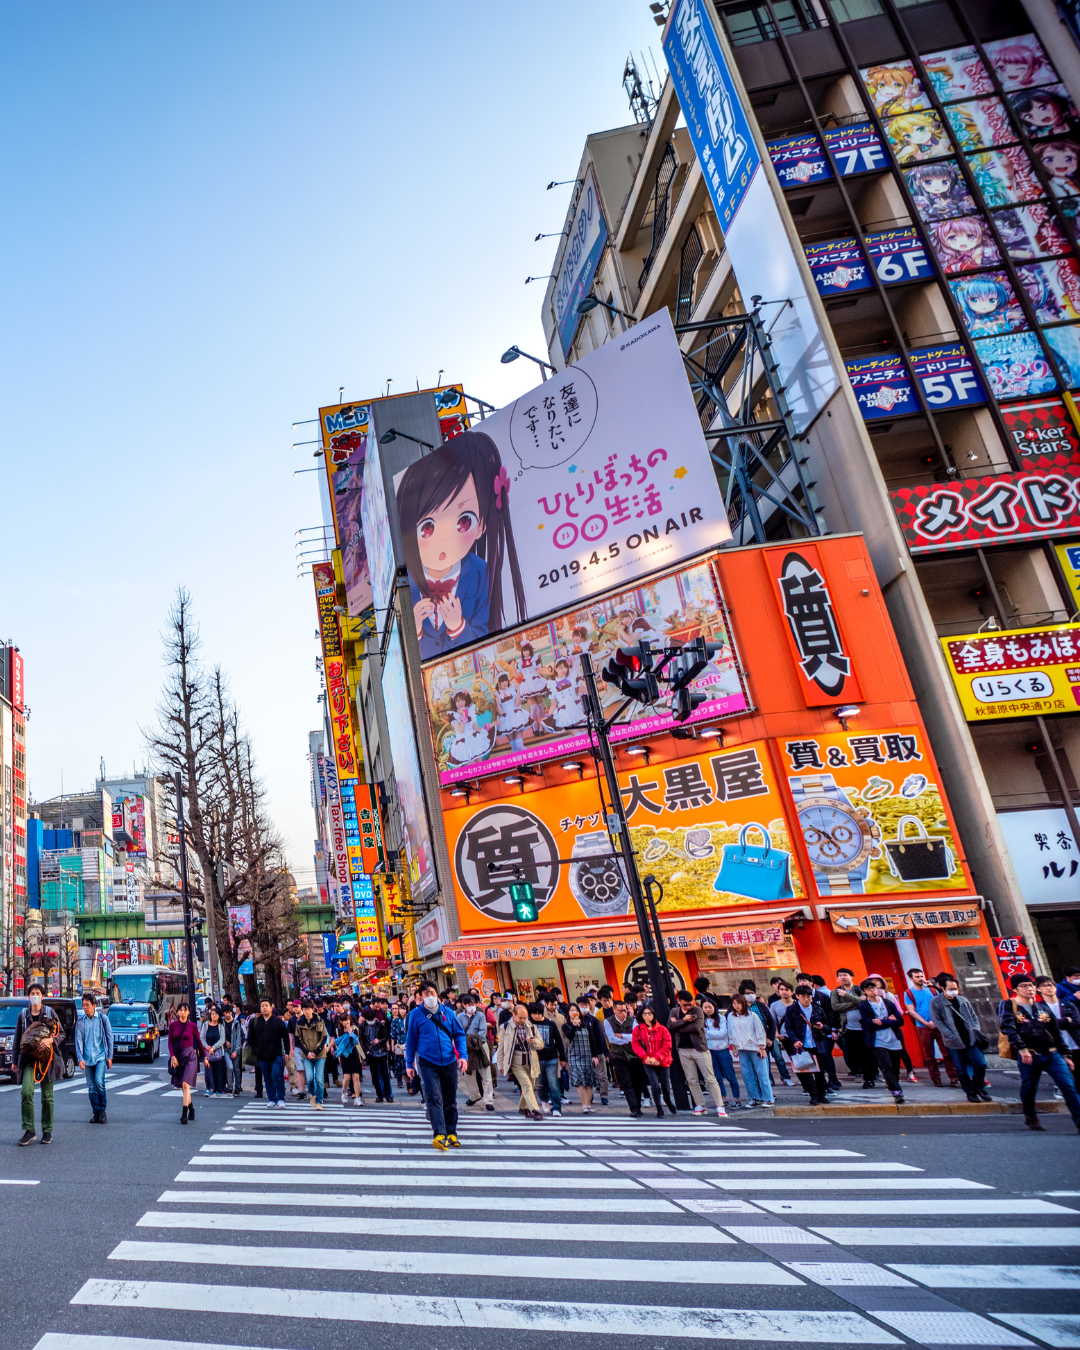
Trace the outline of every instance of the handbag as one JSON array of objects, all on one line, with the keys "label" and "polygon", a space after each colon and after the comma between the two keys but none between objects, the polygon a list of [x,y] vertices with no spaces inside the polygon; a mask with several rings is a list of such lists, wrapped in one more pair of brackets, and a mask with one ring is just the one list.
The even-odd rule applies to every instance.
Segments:
[{"label": "handbag", "polygon": [[[765,901],[794,898],[790,872],[790,853],[773,847],[769,833],[761,823],[751,822],[741,828],[738,843],[723,845],[721,866],[714,882],[714,891],[733,893],[747,898]],[[763,846],[747,844],[747,834],[756,829],[763,836]]]},{"label": "handbag", "polygon": [[[885,841],[884,845],[890,870],[901,882],[916,882],[930,880],[948,880],[955,870],[955,858],[942,837],[930,837],[921,819],[906,814],[897,821],[897,839]],[[909,821],[916,827],[916,837],[909,839],[906,834]]]},{"label": "handbag", "polygon": [[[1016,1053],[1006,1034],[999,1029],[998,1036],[998,1057],[1011,1060],[1016,1059]],[[1011,1002],[1015,1016],[1017,1004],[1014,998]]]},{"label": "handbag", "polygon": [[807,1051],[803,1050],[791,1056],[791,1061],[792,1067],[797,1073],[802,1072],[809,1072],[816,1071],[818,1066],[814,1056]]},{"label": "handbag", "polygon": [[258,1060],[253,1045],[249,1042],[245,1042],[242,1054],[242,1065],[252,1067],[257,1066]]}]

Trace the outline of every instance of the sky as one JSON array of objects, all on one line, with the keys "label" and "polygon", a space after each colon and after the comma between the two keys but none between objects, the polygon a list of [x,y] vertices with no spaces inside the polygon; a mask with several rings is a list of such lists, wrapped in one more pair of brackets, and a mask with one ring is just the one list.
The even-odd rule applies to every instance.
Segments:
[{"label": "sky", "polygon": [[295,531],[320,523],[316,473],[293,474],[311,465],[313,427],[291,428],[345,391],[346,400],[434,385],[438,373],[500,407],[536,383],[532,363],[499,364],[509,344],[544,355],[540,310],[545,283],[522,284],[549,271],[558,240],[533,238],[562,228],[571,188],[545,185],[575,175],[586,135],[632,121],[621,80],[627,54],[649,52],[661,63],[659,33],[645,0],[387,5],[267,0],[16,0],[0,8],[0,277],[0,425],[6,564],[0,598],[0,636],[19,645],[26,667],[28,789],[35,799],[91,788],[103,758],[109,777],[141,767],[162,681],[161,635],[178,585],[190,590],[207,663],[224,668],[250,735],[290,863],[310,881],[313,833],[306,734],[319,725],[316,617],[311,579],[296,580]]}]

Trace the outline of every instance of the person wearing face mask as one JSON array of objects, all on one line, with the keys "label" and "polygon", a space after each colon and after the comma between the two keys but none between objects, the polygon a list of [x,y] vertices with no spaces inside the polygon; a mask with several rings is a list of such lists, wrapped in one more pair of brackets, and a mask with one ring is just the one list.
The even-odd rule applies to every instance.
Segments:
[{"label": "person wearing face mask", "polygon": [[929,1014],[932,1027],[951,1059],[959,1078],[959,1082],[970,1102],[989,1102],[993,1100],[986,1088],[986,1061],[983,1052],[990,1044],[982,1030],[974,1006],[960,992],[957,978],[948,972],[941,972],[935,980],[938,990],[929,1003]]},{"label": "person wearing face mask", "polygon": [[433,1146],[440,1150],[461,1146],[457,1134],[458,1111],[456,1101],[458,1075],[465,1072],[468,1060],[465,1034],[456,1016],[439,1004],[437,989],[431,982],[423,982],[420,988],[423,1003],[409,1013],[406,1031],[406,1072],[411,1080],[418,1072],[423,1085],[426,1110],[433,1132]]},{"label": "person wearing face mask", "polygon": [[1057,984],[1056,988],[1059,1001],[1064,1001],[1070,998],[1076,999],[1080,1005],[1080,967],[1071,965],[1063,967],[1062,978]]},{"label": "person wearing face mask", "polygon": [[389,1069],[390,1027],[386,1021],[378,1017],[374,1007],[369,1006],[364,1011],[360,1032],[361,1045],[368,1063],[377,1103],[391,1102],[393,1098]]},{"label": "person wearing face mask", "polygon": [[34,1093],[35,1085],[41,1088],[41,1106],[42,1144],[51,1144],[54,1118],[53,1103],[53,1084],[63,1078],[63,1060],[56,1048],[64,1037],[63,1029],[54,1010],[43,1005],[44,987],[35,983],[28,990],[29,1008],[23,1008],[19,1014],[14,1033],[12,1059],[17,1063],[21,1084],[21,1116],[24,1133],[18,1144],[25,1147],[36,1139],[35,1126]]}]

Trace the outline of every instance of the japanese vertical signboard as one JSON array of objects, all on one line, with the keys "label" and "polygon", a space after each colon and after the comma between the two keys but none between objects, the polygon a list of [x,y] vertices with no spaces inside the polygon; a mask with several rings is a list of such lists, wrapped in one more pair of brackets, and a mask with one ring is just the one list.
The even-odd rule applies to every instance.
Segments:
[{"label": "japanese vertical signboard", "polygon": [[379,926],[376,911],[372,876],[363,874],[355,879],[354,887],[356,928],[358,948],[361,955],[378,957],[382,951]]},{"label": "japanese vertical signboard", "polygon": [[358,765],[354,730],[341,636],[340,622],[336,609],[336,586],[333,568],[330,563],[314,563],[313,570],[319,619],[328,702],[328,719],[330,723],[338,778],[343,787],[357,781]]},{"label": "japanese vertical signboard", "polygon": [[369,404],[350,403],[319,408],[320,434],[336,538],[341,555],[348,609],[350,616],[357,617],[372,605],[372,591],[361,514],[364,473],[369,438],[372,430]]},{"label": "japanese vertical signboard", "polygon": [[1049,627],[975,633],[939,639],[967,720],[977,722],[1028,715],[1076,711],[1080,704],[1080,627],[1066,624]]},{"label": "japanese vertical signboard", "polygon": [[344,812],[342,802],[342,791],[337,770],[333,759],[328,758],[326,762],[327,804],[328,824],[334,871],[338,886],[340,912],[344,914],[353,914],[353,900],[351,870]]},{"label": "japanese vertical signboard", "polygon": [[862,692],[829,590],[819,552],[812,544],[793,549],[768,550],[765,555],[776,587],[776,598],[785,622],[786,632],[807,707],[823,706],[838,701],[862,701]]},{"label": "japanese vertical signboard", "polygon": [[608,235],[607,229],[591,165],[582,180],[569,236],[556,274],[553,301],[556,322],[564,357],[569,355],[579,322],[577,304],[589,293]]}]

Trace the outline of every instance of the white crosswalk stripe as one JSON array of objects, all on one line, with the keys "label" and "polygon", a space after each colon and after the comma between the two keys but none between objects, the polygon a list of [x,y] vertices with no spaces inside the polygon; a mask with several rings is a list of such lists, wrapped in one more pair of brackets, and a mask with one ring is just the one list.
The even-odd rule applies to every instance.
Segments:
[{"label": "white crosswalk stripe", "polygon": [[[590,1335],[643,1347],[689,1340],[900,1346],[1080,1349],[1080,1321],[1037,1301],[1080,1287],[1080,1265],[1048,1265],[1049,1248],[1080,1248],[1080,1211],[1061,1200],[1011,1195],[972,1177],[927,1174],[928,1151],[894,1149],[878,1138],[870,1154],[702,1118],[643,1125],[624,1117],[535,1121],[463,1115],[461,1152],[434,1153],[426,1120],[414,1104],[373,1108],[288,1106],[271,1114],[255,1102],[242,1107],[188,1158],[175,1179],[74,1295],[65,1328],[43,1336],[34,1350],[255,1350],[259,1343],[330,1350],[350,1326],[381,1324],[380,1344],[413,1345],[419,1329],[466,1332],[475,1350],[500,1350],[516,1332],[561,1348]],[[965,1294],[982,1289],[1024,1294],[1017,1311],[987,1314]],[[98,1321],[77,1335],[70,1317],[115,1318],[120,1309],[143,1335],[106,1335]],[[213,1309],[227,1341],[175,1339],[198,1334],[202,1311]],[[1011,1248],[1008,1264],[979,1262],[979,1249]],[[953,1247],[964,1264],[952,1264],[932,1247]]]}]

